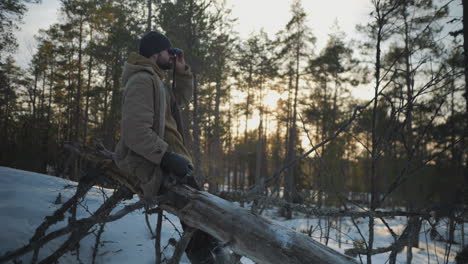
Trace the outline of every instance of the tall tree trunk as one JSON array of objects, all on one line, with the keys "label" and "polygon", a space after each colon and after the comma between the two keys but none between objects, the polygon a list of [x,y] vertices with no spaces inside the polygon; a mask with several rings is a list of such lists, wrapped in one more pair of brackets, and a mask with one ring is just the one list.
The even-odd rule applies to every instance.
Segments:
[{"label": "tall tree trunk", "polygon": [[66,104],[66,111],[65,109],[66,115],[66,122],[65,127],[66,125],[65,136],[65,141],[68,141],[68,143],[71,139],[72,122],[71,113],[72,93],[72,87],[70,77],[68,77],[67,93]]},{"label": "tall tree trunk", "polygon": [[147,10],[148,14],[147,19],[147,32],[151,31],[152,29],[152,0],[147,0]]},{"label": "tall tree trunk", "polygon": [[[82,70],[82,57],[83,49],[82,51],[83,37],[83,30],[84,22],[83,17],[84,16],[80,15],[79,25],[78,60],[78,70],[76,95],[75,106],[75,126],[74,128],[75,130],[73,134],[74,135],[73,140],[75,144],[79,144],[81,142],[80,135],[81,125],[80,127],[81,119],[81,100]],[[80,161],[77,157],[73,162],[71,179],[78,180],[80,177]]]},{"label": "tall tree trunk", "polygon": [[220,168],[224,167],[221,163],[222,159],[221,160],[222,155],[221,142],[221,136],[220,129],[221,131],[220,114],[221,90],[221,82],[219,79],[216,83],[215,88],[216,93],[215,96],[214,117],[213,146],[212,151],[214,155],[211,161],[213,170],[213,174],[210,174],[209,191],[212,193],[216,193],[218,190],[218,177],[222,176]]},{"label": "tall tree trunk", "polygon": [[[264,179],[262,176],[263,169],[262,169],[264,165],[262,164],[263,154],[263,117],[264,115],[263,110],[263,106],[261,101],[260,99],[259,106],[259,118],[260,120],[258,128],[257,145],[256,152],[255,175],[255,182],[256,188],[259,193],[263,193],[265,188],[264,183]],[[259,86],[259,98],[263,98],[263,94],[262,91],[263,87],[263,83],[261,82]]]},{"label": "tall tree trunk", "polygon": [[[375,83],[372,114],[371,142],[372,146],[371,151],[371,169],[370,173],[371,193],[370,205],[369,206],[371,211],[374,211],[377,203],[377,190],[376,167],[378,151],[377,146],[377,133],[376,129],[377,123],[377,117],[378,95],[380,86],[381,62],[381,50],[382,32],[384,20],[381,16],[379,2],[377,2],[375,7],[377,12],[377,25],[378,29],[377,36],[376,48],[375,63]],[[374,239],[374,218],[370,215],[368,225],[369,233],[367,261],[368,264],[372,264],[372,251]]]},{"label": "tall tree trunk", "polygon": [[41,168],[44,173],[47,173],[47,166],[50,159],[51,161],[50,148],[49,137],[50,133],[51,123],[52,105],[51,107],[52,101],[52,96],[54,84],[54,65],[53,60],[51,63],[49,81],[49,90],[48,101],[47,114],[46,129],[43,135],[43,139],[42,142],[44,157],[42,168]]},{"label": "tall tree trunk", "polygon": [[104,91],[104,100],[102,122],[101,133],[102,133],[101,137],[104,139],[107,131],[108,121],[108,112],[109,92],[110,94],[109,87],[109,66],[107,63],[105,66]]},{"label": "tall tree trunk", "polygon": [[[468,20],[468,0],[462,0],[463,12],[463,29],[464,45],[463,43],[464,51],[464,67],[465,87],[465,91],[464,95],[465,99],[465,127],[464,136],[465,140],[463,141],[464,145],[462,149],[466,149],[468,145],[468,87]],[[465,182],[465,196],[464,194],[465,203],[468,203],[468,153],[465,153],[465,170],[464,174]]]},{"label": "tall tree trunk", "polygon": [[[45,115],[45,94],[47,81],[47,72],[45,68],[44,71],[42,73],[42,84],[40,100],[40,123],[43,124],[44,119]],[[42,125],[40,128],[41,129],[43,129]]]},{"label": "tall tree trunk", "polygon": [[80,16],[79,28],[78,59],[78,68],[77,85],[77,89],[75,105],[75,128],[74,139],[73,139],[75,143],[79,143],[80,141],[80,132],[81,126],[80,128],[81,114],[81,96],[82,74],[82,57],[83,49],[82,51],[83,37],[83,27],[84,22],[82,16]]},{"label": "tall tree trunk", "polygon": [[[299,74],[300,58],[300,52],[299,47],[297,47],[296,54],[295,77],[293,106],[292,109],[293,113],[292,115],[291,126],[289,135],[289,139],[287,151],[287,159],[288,163],[295,158],[295,151],[297,135],[297,110],[298,96],[300,73]],[[296,187],[295,170],[296,166],[294,165],[287,170],[285,182],[285,199],[290,203],[294,203],[299,201]],[[290,208],[286,208],[286,217],[290,220],[292,216],[292,212]]]},{"label": "tall tree trunk", "polygon": [[9,152],[9,137],[8,133],[9,127],[9,121],[11,102],[10,103],[11,97],[10,99],[11,87],[11,83],[8,77],[9,75],[9,69],[10,65],[7,64],[6,74],[5,79],[5,84],[6,88],[5,93],[5,106],[4,104],[5,109],[2,114],[3,114],[2,135],[1,139],[3,152],[2,150],[2,162],[5,162],[5,164],[8,164],[9,160],[8,155],[5,154]]},{"label": "tall tree trunk", "polygon": [[[234,168],[234,172],[233,187],[235,191],[238,191],[239,186],[239,182],[241,165],[241,161],[239,148],[240,142],[236,142],[235,144],[237,145],[237,150],[235,147],[235,153],[234,151],[233,156],[235,163]],[[239,111],[237,112],[236,113],[236,138],[239,139],[240,137],[240,126],[241,120]]]},{"label": "tall tree trunk", "polygon": [[33,124],[32,124],[34,129],[34,124],[36,123],[37,113],[37,107],[36,103],[37,95],[37,90],[39,74],[38,69],[34,70],[34,84],[31,97],[32,113]]},{"label": "tall tree trunk", "polygon": [[200,141],[200,137],[201,131],[200,132],[199,109],[199,104],[198,87],[197,74],[193,73],[194,88],[193,101],[193,129],[194,151],[195,174],[200,184],[203,185],[205,182],[204,175],[203,177],[201,167],[202,165],[202,157]]},{"label": "tall tree trunk", "polygon": [[232,167],[235,163],[233,157],[232,144],[233,146],[232,139],[232,115],[231,106],[231,102],[229,99],[228,108],[228,112],[227,129],[228,127],[227,134],[227,145],[228,149],[227,150],[227,155],[225,156],[226,166],[227,186],[227,190],[229,193],[232,189],[231,181],[232,177],[231,172],[232,174]]},{"label": "tall tree trunk", "polygon": [[233,174],[233,178],[232,182],[233,188],[234,191],[238,191],[238,187],[239,169],[239,159],[238,154],[236,151],[234,154],[233,152],[234,163]]},{"label": "tall tree trunk", "polygon": [[[72,139],[73,122],[72,115],[72,111],[73,107],[72,102],[73,102],[74,92],[72,76],[70,69],[67,74],[67,94],[66,115],[67,119],[66,130],[66,138],[65,136],[66,141],[70,142]],[[72,64],[72,60],[73,54],[69,54],[68,57],[68,64]]]},{"label": "tall tree trunk", "polygon": [[252,101],[252,97],[251,90],[252,86],[253,70],[253,65],[249,64],[249,73],[247,88],[247,95],[245,109],[245,119],[244,142],[244,149],[246,149],[246,151],[242,157],[246,159],[245,160],[241,162],[241,172],[240,189],[244,191],[246,178],[248,179],[250,178],[249,171],[248,160],[249,160],[247,147],[249,138],[248,135],[248,125],[250,110],[250,105]]},{"label": "tall tree trunk", "polygon": [[291,120],[292,112],[291,114],[292,108],[292,98],[293,80],[293,73],[289,71],[288,89],[287,108],[286,128],[285,145],[285,160],[284,165],[286,165],[287,161],[287,157],[289,145],[290,136],[291,124]]},{"label": "tall tree trunk", "polygon": [[408,159],[411,160],[413,156],[414,152],[413,147],[414,149],[413,128],[413,82],[411,66],[410,60],[411,60],[410,35],[409,34],[410,29],[409,27],[409,23],[407,20],[407,2],[404,1],[403,4],[402,13],[404,21],[404,25],[405,33],[404,37],[405,41],[404,55],[405,59],[405,77],[407,92],[406,120],[405,135],[407,147]]},{"label": "tall tree trunk", "polygon": [[[37,68],[37,66],[35,66],[34,73],[34,82],[33,87],[31,91],[29,91],[28,90],[30,99],[32,111],[31,121],[29,125],[31,131],[36,131],[37,121],[37,106],[36,102],[37,98],[37,92],[38,86],[39,72]],[[31,139],[33,142],[35,141],[36,133],[32,133],[31,135]]]},{"label": "tall tree trunk", "polygon": [[[85,106],[85,110],[84,131],[84,136],[83,140],[86,145],[88,133],[89,111],[90,89],[91,86],[92,72],[93,58],[90,54],[89,59],[87,77],[86,99]],[[90,31],[90,43],[92,43],[93,39],[93,29],[91,26]]]},{"label": "tall tree trunk", "polygon": [[54,85],[54,62],[51,62],[50,76],[49,90],[48,100],[47,115],[47,133],[49,132],[51,124],[50,125],[51,119],[52,109],[51,103],[52,105],[52,97]]},{"label": "tall tree trunk", "polygon": [[[405,74],[407,102],[406,109],[406,124],[404,133],[406,140],[406,146],[407,158],[409,162],[414,158],[415,151],[413,131],[413,80],[411,62],[411,57],[412,49],[410,46],[410,26],[408,21],[407,6],[407,2],[403,1],[402,12],[403,19],[404,23],[404,35],[405,45],[404,49],[405,67]],[[407,264],[411,264],[413,256],[412,253],[412,246],[419,241],[415,239],[413,235],[410,235],[407,246]],[[409,222],[413,222],[417,220],[417,217],[410,217]],[[413,230],[416,226],[411,225],[410,234],[413,234]],[[419,230],[414,230],[414,232],[419,232]]]},{"label": "tall tree trunk", "polygon": [[112,88],[111,107],[108,120],[108,124],[104,142],[105,146],[110,149],[114,149],[115,145],[116,125],[118,121],[118,117],[120,112],[121,96],[120,97],[121,92],[120,81],[121,72],[120,67],[121,69],[120,62],[120,51],[115,51],[114,55],[112,71]]},{"label": "tall tree trunk", "polygon": [[257,192],[262,193],[264,192],[264,184],[262,174],[262,169],[263,139],[263,130],[262,125],[263,121],[261,118],[259,124],[258,129],[258,133],[256,151],[255,175],[255,185]]},{"label": "tall tree trunk", "polygon": [[[65,141],[70,142],[71,142],[72,138],[73,125],[72,112],[74,105],[73,106],[74,90],[74,85],[72,77],[72,71],[68,68],[67,75],[67,86],[66,113],[66,117],[67,121],[66,122]],[[67,64],[70,65],[73,63],[74,51],[74,49],[71,49],[71,52],[67,54]]]},{"label": "tall tree trunk", "polygon": [[264,119],[262,129],[262,140],[261,157],[262,163],[261,161],[262,167],[261,175],[262,183],[262,190],[266,195],[267,189],[265,185],[265,179],[266,175],[269,175],[270,161],[269,155],[267,153],[268,140],[267,131],[269,131],[268,123],[269,124],[271,124],[268,113],[263,113],[264,117]]}]

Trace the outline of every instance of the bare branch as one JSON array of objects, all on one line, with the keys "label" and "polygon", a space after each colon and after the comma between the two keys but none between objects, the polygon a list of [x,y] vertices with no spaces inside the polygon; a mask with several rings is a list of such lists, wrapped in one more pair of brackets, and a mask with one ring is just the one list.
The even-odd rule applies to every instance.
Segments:
[{"label": "bare branch", "polygon": [[114,208],[121,199],[118,198],[127,194],[128,190],[124,189],[115,194],[99,208],[93,216],[75,221],[64,227],[48,234],[36,240],[31,242],[27,245],[14,251],[8,253],[0,257],[0,262],[5,262],[16,258],[44,245],[50,241],[66,234],[77,230],[84,229],[84,227],[88,227],[83,233],[87,234],[86,230],[90,229],[95,224],[115,221],[123,217],[129,213],[143,207],[146,202],[142,200],[133,204],[126,206],[116,213],[110,216],[105,214]]},{"label": "bare branch", "polygon": [[183,235],[177,244],[173,256],[169,262],[169,264],[178,264],[180,261],[181,257],[185,250],[196,229],[189,227],[187,227]]}]

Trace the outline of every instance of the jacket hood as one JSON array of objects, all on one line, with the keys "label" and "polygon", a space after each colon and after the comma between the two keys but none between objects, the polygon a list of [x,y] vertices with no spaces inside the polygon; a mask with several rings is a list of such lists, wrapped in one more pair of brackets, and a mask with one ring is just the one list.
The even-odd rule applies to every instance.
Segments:
[{"label": "jacket hood", "polygon": [[128,61],[124,64],[122,76],[123,82],[123,89],[127,82],[132,75],[138,72],[144,71],[157,75],[161,78],[163,77],[163,73],[161,69],[157,65],[147,58],[139,54],[133,52],[128,56]]}]

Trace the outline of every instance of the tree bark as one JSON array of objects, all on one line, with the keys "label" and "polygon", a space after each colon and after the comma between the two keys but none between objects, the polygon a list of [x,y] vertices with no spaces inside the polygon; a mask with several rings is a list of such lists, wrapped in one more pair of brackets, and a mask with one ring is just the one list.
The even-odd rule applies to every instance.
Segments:
[{"label": "tree bark", "polygon": [[103,139],[106,134],[108,123],[108,104],[110,91],[109,90],[109,64],[106,64],[105,68],[104,87],[104,97],[102,117],[101,136]]},{"label": "tree bark", "polygon": [[[371,197],[369,206],[371,211],[374,211],[377,203],[377,188],[376,165],[378,152],[377,145],[377,133],[376,129],[377,125],[377,117],[378,95],[380,86],[381,54],[381,50],[382,34],[384,23],[384,19],[381,14],[379,3],[377,2],[375,5],[377,16],[377,20],[376,22],[378,27],[377,36],[375,62],[375,78],[374,99],[372,113],[372,122],[371,135],[372,139],[371,152],[371,164],[370,179]],[[369,236],[367,250],[368,250],[367,257],[367,263],[372,264],[372,252],[374,240],[374,218],[370,216],[368,225],[369,231]]]},{"label": "tree bark", "polygon": [[[83,51],[82,47],[83,41],[83,31],[84,21],[83,16],[84,15],[80,14],[79,24],[78,51],[78,61],[77,86],[76,93],[74,125],[73,139],[75,143],[79,144],[81,140],[80,137],[81,123],[80,125],[81,119],[81,100],[82,94],[81,96],[82,76],[82,55]],[[80,177],[80,160],[74,158],[70,177],[74,180],[78,181]]]},{"label": "tree bark", "polygon": [[273,264],[286,263],[319,263],[323,264],[330,263],[338,264],[343,263],[356,263],[353,259],[323,245],[304,234],[299,233],[276,224],[265,218],[254,214],[227,201],[206,192],[198,191],[186,186],[173,186],[169,192],[171,198],[160,207],[177,216],[188,225],[208,233],[221,241],[236,253],[248,257],[256,262]]},{"label": "tree bark", "polygon": [[[87,81],[86,92],[85,111],[84,132],[83,141],[86,145],[88,133],[89,111],[90,97],[91,83],[92,75],[93,57],[91,54],[89,57],[88,65],[88,69],[87,76],[88,74]],[[90,31],[90,43],[94,42],[93,41],[93,29],[91,26]]]},{"label": "tree bark", "polygon": [[219,79],[215,86],[215,94],[214,117],[213,142],[212,141],[213,146],[209,150],[214,154],[211,158],[212,162],[210,166],[212,166],[212,173],[210,173],[209,184],[209,191],[213,193],[217,193],[219,189],[218,183],[220,182],[219,177],[225,176],[221,172],[221,167],[223,166],[222,161],[222,155],[221,130],[220,108],[221,100],[221,79]]},{"label": "tree bark", "polygon": [[[295,157],[295,153],[297,134],[297,114],[298,96],[300,73],[299,74],[300,67],[300,49],[298,45],[296,52],[296,63],[294,71],[295,78],[294,91],[294,95],[292,109],[292,117],[287,150],[287,163],[291,162]],[[294,165],[287,170],[285,177],[285,197],[286,201],[290,202],[298,202],[298,196],[296,187],[295,170],[296,166]],[[286,208],[285,216],[288,220],[292,218],[292,212],[290,208]]]},{"label": "tree bark", "polygon": [[263,126],[262,114],[260,114],[260,120],[258,128],[258,133],[256,151],[255,175],[255,186],[258,193],[263,193],[265,189],[264,184],[264,179],[262,176],[262,166],[265,166],[262,164],[263,144]]},{"label": "tree bark", "polygon": [[199,183],[203,185],[205,181],[204,181],[201,168],[202,160],[200,137],[201,131],[200,132],[199,115],[199,103],[197,75],[196,73],[193,73],[194,91],[193,98],[193,130],[194,152],[195,174]]},{"label": "tree bark", "polygon": [[[465,149],[468,144],[468,86],[468,41],[467,43],[468,35],[468,12],[467,8],[468,4],[468,0],[462,0],[463,12],[463,29],[464,45],[463,43],[464,51],[464,67],[465,87],[465,91],[464,95],[465,101],[465,131],[464,135],[465,135],[464,145],[462,149]],[[466,188],[468,188],[468,153],[465,153],[465,162],[466,166],[464,174]],[[466,204],[468,201],[468,190],[465,190],[464,201]]]},{"label": "tree bark", "polygon": [[82,51],[83,33],[83,27],[84,22],[82,16],[80,15],[79,33],[78,60],[78,64],[77,89],[75,107],[75,127],[74,138],[73,140],[77,143],[81,142],[80,141],[80,131],[81,111],[81,100],[82,70],[82,57],[83,49]]},{"label": "tree bark", "polygon": [[106,134],[104,139],[104,143],[106,147],[110,149],[114,149],[116,141],[116,126],[120,110],[121,100],[121,85],[120,81],[121,77],[121,56],[120,51],[115,51],[113,54],[113,61],[114,65],[112,68],[112,91],[110,111],[108,115],[107,128]]},{"label": "tree bark", "polygon": [[[9,137],[8,133],[9,127],[10,105],[11,105],[10,98],[10,93],[12,92],[11,85],[11,81],[8,76],[11,70],[12,65],[7,64],[9,63],[7,60],[6,70],[4,74],[5,76],[5,86],[6,90],[5,97],[5,110],[1,114],[3,114],[3,124],[1,124],[2,130],[1,138],[0,140],[2,149],[7,150],[8,152],[9,148]],[[9,159],[6,154],[2,153],[2,155],[0,155],[0,161],[7,163]]]},{"label": "tree bark", "polygon": [[[264,132],[263,124],[264,114],[264,106],[260,100],[258,109],[259,111],[259,119],[260,119],[258,127],[257,136],[256,156],[255,169],[255,186],[258,193],[264,193],[265,189],[264,178],[265,173],[266,165],[262,162],[264,158],[264,150],[263,152],[264,146]],[[260,77],[259,90],[259,98],[263,98],[263,77]],[[267,124],[267,122],[264,123]],[[264,130],[267,131],[267,129]]]},{"label": "tree bark", "polygon": [[152,30],[152,0],[147,0],[147,10],[148,14],[147,19],[147,30],[148,32]]}]

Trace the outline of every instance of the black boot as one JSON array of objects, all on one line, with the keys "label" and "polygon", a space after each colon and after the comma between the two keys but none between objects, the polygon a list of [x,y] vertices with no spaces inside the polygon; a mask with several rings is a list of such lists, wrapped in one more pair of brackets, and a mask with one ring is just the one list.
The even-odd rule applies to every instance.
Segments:
[{"label": "black boot", "polygon": [[215,251],[218,244],[217,240],[211,236],[204,232],[199,230],[196,230],[193,235],[185,251],[186,254],[192,264],[216,264],[215,257]]}]

